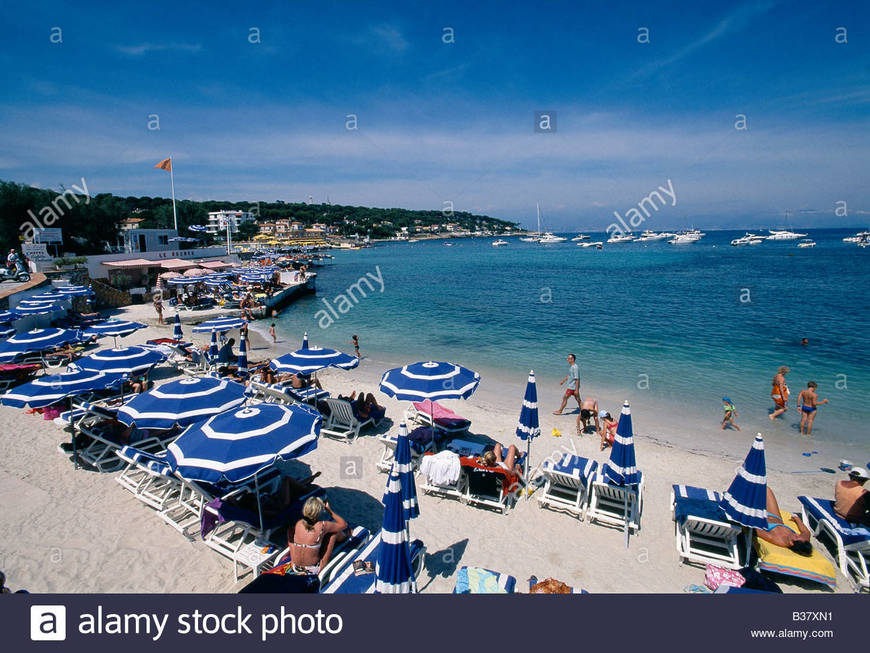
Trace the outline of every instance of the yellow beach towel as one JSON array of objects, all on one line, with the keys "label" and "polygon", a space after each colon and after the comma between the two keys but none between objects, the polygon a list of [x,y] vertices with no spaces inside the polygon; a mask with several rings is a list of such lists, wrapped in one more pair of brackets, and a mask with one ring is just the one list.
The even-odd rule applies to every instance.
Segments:
[{"label": "yellow beach towel", "polygon": [[[759,556],[759,569],[763,570],[797,577],[828,585],[832,588],[836,586],[836,571],[831,562],[827,560],[818,548],[814,546],[812,554],[808,556],[802,556],[786,548],[774,545],[756,538],[755,546]],[[785,511],[781,511],[781,516],[783,523],[797,532],[799,530],[793,516]]]}]

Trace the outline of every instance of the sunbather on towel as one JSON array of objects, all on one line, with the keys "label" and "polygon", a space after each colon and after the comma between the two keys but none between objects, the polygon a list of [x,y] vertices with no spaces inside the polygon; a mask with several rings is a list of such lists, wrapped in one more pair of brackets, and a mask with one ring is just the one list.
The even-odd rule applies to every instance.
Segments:
[{"label": "sunbather on towel", "polygon": [[797,533],[789,526],[783,523],[779,506],[773,491],[767,487],[767,515],[768,525],[766,529],[755,528],[758,538],[775,545],[790,549],[799,554],[807,556],[812,553],[812,546],[810,542],[811,533],[797,516],[793,516],[794,520],[798,527]]},{"label": "sunbather on towel", "polygon": [[[343,541],[348,537],[346,520],[332,510],[328,503],[317,497],[310,497],[303,506],[303,517],[288,530],[288,544],[290,548],[291,560],[296,567],[302,568],[309,573],[316,574],[327,564],[332,554],[335,544]],[[321,520],[324,509],[332,520]]]},{"label": "sunbather on towel", "polygon": [[519,456],[519,451],[515,445],[510,445],[507,450],[507,455],[503,456],[504,448],[500,443],[496,443],[494,449],[486,452],[479,459],[479,463],[489,467],[499,467],[517,476],[521,477],[523,472],[522,468],[516,461]]},{"label": "sunbather on towel", "polygon": [[345,398],[352,403],[357,418],[364,421],[370,418],[378,421],[384,417],[387,408],[378,405],[374,396],[372,393],[367,393],[354,391],[349,398]]}]

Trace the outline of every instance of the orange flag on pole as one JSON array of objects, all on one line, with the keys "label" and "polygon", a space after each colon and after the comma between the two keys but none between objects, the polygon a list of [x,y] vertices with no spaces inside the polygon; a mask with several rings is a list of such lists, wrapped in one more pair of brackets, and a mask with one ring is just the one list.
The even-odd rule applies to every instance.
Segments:
[{"label": "orange flag on pole", "polygon": [[171,157],[163,160],[153,167],[161,169],[172,172],[172,164]]}]

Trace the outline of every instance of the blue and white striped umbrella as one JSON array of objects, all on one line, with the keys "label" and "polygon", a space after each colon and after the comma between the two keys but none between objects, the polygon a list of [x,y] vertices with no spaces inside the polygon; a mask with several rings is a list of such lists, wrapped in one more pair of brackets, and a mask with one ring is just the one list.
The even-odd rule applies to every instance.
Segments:
[{"label": "blue and white striped umbrella", "polygon": [[67,296],[91,296],[95,293],[90,288],[79,285],[72,285],[68,286],[61,286],[56,288],[56,290],[59,294]]},{"label": "blue and white striped umbrella", "polygon": [[67,299],[66,297],[57,292],[51,292],[29,296],[25,301],[32,302],[42,302],[63,301]]},{"label": "blue and white striped umbrella", "polygon": [[219,350],[217,342],[216,331],[211,331],[211,340],[208,352],[208,358],[213,361],[217,359],[219,355]]},{"label": "blue and white striped umbrella", "polygon": [[55,312],[64,311],[65,309],[55,302],[31,302],[21,301],[13,310],[21,316],[47,314]]},{"label": "blue and white striped umbrella", "polygon": [[245,334],[242,331],[239,344],[239,353],[237,363],[238,371],[238,375],[244,378],[249,375],[247,357],[247,347]]},{"label": "blue and white striped umbrella", "polygon": [[[396,472],[400,477],[402,505],[404,516],[406,522],[419,516],[419,508],[413,470],[410,442],[406,425],[403,421],[399,429],[392,467],[391,471]],[[386,505],[387,498],[385,493],[383,500]]]},{"label": "blue and white striped umbrella", "polygon": [[101,350],[90,355],[79,359],[69,365],[78,369],[96,370],[111,373],[137,374],[145,371],[164,360],[166,356],[158,349],[139,346],[132,346]]},{"label": "blue and white striped umbrella", "polygon": [[534,372],[530,371],[525,392],[522,406],[516,430],[516,436],[523,440],[531,440],[539,436],[541,432],[539,422],[536,382]]},{"label": "blue and white striped umbrella", "polygon": [[11,311],[0,311],[0,323],[8,323],[16,320],[20,318],[21,316],[13,310]]},{"label": "blue and white striped umbrella", "polygon": [[44,351],[75,342],[80,341],[80,332],[76,330],[69,330],[57,328],[48,328],[44,329],[38,329],[16,334],[0,344],[0,362],[7,362],[24,353]]},{"label": "blue and white striped umbrella", "polygon": [[194,276],[187,277],[182,276],[169,279],[168,284],[173,285],[185,286],[190,285],[194,285],[198,283],[202,283],[206,281],[206,277],[202,276],[192,277]]},{"label": "blue and white striped umbrella", "polygon": [[398,368],[391,369],[384,373],[379,386],[381,391],[400,400],[415,401],[457,398],[468,398],[477,388],[480,382],[480,375],[472,370],[452,363],[427,361],[415,363]]},{"label": "blue and white striped umbrella", "polygon": [[131,334],[139,329],[146,328],[146,324],[133,321],[120,320],[112,319],[96,324],[90,326],[83,330],[83,335],[87,337],[89,336],[106,337],[123,337]]},{"label": "blue and white striped umbrella", "polygon": [[4,328],[0,326],[0,338],[7,338],[15,334],[17,330],[13,327]]},{"label": "blue and white striped umbrella", "polygon": [[403,506],[403,496],[402,485],[399,473],[393,469],[389,475],[384,502],[385,508],[380,542],[378,549],[375,571],[376,579],[374,592],[388,594],[411,593],[415,588],[415,581],[411,564],[409,538]]},{"label": "blue and white striped umbrella", "polygon": [[759,432],[755,438],[751,449],[727,491],[723,494],[720,504],[730,519],[745,526],[753,528],[767,528],[768,523],[767,514],[767,491],[765,455],[763,438]]},{"label": "blue and white striped umbrella", "polygon": [[280,371],[307,374],[329,367],[334,367],[346,370],[353,369],[359,365],[359,359],[334,349],[316,347],[312,348],[308,346],[308,337],[306,332],[301,349],[284,355],[271,361],[270,366],[273,370]]},{"label": "blue and white striped umbrella", "polygon": [[609,462],[603,466],[603,474],[608,481],[616,485],[625,486],[636,485],[640,483],[640,473],[637,468],[636,463],[631,414],[629,404],[626,400],[623,406],[611,452]]},{"label": "blue and white striped umbrella", "polygon": [[322,420],[321,416],[314,411],[298,405],[260,404],[222,413],[190,427],[169,445],[167,457],[171,468],[187,479],[212,483],[238,483],[250,479],[279,460],[288,460],[304,455],[316,448]]},{"label": "blue and white striped umbrella", "polygon": [[41,408],[58,402],[68,397],[103,390],[120,385],[125,377],[120,374],[109,374],[88,370],[73,370],[60,374],[43,376],[32,381],[13,388],[0,397],[0,401],[4,405],[22,408],[26,407],[35,408]]},{"label": "blue and white striped umbrella", "polygon": [[241,405],[245,399],[245,387],[233,381],[211,377],[195,377],[172,381],[137,395],[118,410],[118,420],[129,426],[135,423],[139,429],[165,430],[178,426],[185,427]]},{"label": "blue and white striped umbrella", "polygon": [[179,341],[183,340],[184,335],[183,334],[180,318],[179,314],[176,311],[174,322],[174,326],[173,335],[174,339]]},{"label": "blue and white striped umbrella", "polygon": [[189,225],[188,228],[191,231],[195,232],[202,233],[207,231],[207,227],[202,225]]},{"label": "blue and white striped umbrella", "polygon": [[225,332],[234,329],[240,329],[246,325],[247,321],[238,317],[222,317],[209,320],[193,327],[192,331],[195,333],[220,332]]}]

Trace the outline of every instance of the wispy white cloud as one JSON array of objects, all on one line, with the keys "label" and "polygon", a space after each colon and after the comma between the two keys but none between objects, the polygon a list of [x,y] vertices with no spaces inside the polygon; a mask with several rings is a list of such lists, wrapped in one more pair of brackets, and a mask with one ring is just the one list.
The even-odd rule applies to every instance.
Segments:
[{"label": "wispy white cloud", "polygon": [[203,50],[202,45],[198,43],[143,43],[134,45],[115,45],[115,50],[123,54],[131,56],[141,56],[155,52],[164,52],[169,51],[197,53]]},{"label": "wispy white cloud", "polygon": [[401,53],[407,50],[409,43],[398,26],[392,24],[382,23],[370,27],[365,37],[354,39],[357,44],[364,45],[368,48],[381,46],[381,49],[396,53]]},{"label": "wispy white cloud", "polygon": [[666,57],[653,61],[639,69],[632,75],[632,79],[646,77],[687,57],[703,47],[730,33],[738,32],[748,25],[751,21],[773,7],[773,3],[759,2],[745,5],[740,7],[722,19],[711,29],[693,41]]}]

